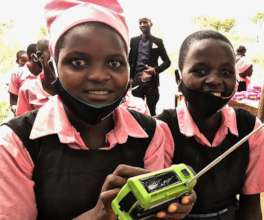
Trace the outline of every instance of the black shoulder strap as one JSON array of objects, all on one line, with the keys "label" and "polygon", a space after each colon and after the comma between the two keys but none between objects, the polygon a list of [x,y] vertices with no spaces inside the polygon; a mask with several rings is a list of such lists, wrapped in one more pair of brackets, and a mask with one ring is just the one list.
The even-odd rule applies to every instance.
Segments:
[{"label": "black shoulder strap", "polygon": [[[253,130],[255,125],[256,117],[249,113],[249,112],[242,109],[236,109],[235,108],[237,125],[239,136],[242,138]],[[167,123],[175,139],[177,137],[176,134],[178,134],[179,127],[178,122],[176,111],[175,109],[168,109],[170,110],[165,110],[159,115],[156,118],[163,121]]]},{"label": "black shoulder strap", "polygon": [[154,120],[151,116],[145,115],[143,114],[133,110],[129,110],[129,111],[134,117],[141,126],[145,131],[148,135],[150,139],[151,140],[154,135],[154,134],[156,127],[156,123],[155,118]]},{"label": "black shoulder strap", "polygon": [[[256,117],[251,114],[247,111],[242,109],[235,109],[236,114],[237,124],[239,135],[242,135],[242,137],[246,135],[253,130],[255,124],[256,118]],[[163,121],[167,123],[171,130],[172,131],[178,128],[178,124],[176,110],[174,109],[168,109],[170,110],[165,110],[159,115],[156,118]]]},{"label": "black shoulder strap", "polygon": [[160,114],[156,116],[156,118],[165,122],[169,127],[172,133],[173,133],[179,130],[178,121],[176,111],[176,109],[168,109],[166,110],[165,110]]},{"label": "black shoulder strap", "polygon": [[[36,110],[35,110],[19,117],[12,119],[8,122],[4,123],[4,125],[6,125],[10,127],[17,135],[23,143],[26,148],[30,154],[31,157],[34,163],[36,162],[40,151],[40,148],[38,144],[35,144],[39,141],[38,139],[34,140],[30,140],[29,138],[32,128],[34,122],[38,111]],[[151,141],[155,131],[156,127],[156,121],[152,117],[145,115],[142,114],[133,110],[129,110],[129,111],[134,117],[144,130],[145,130],[149,137],[149,142]]]},{"label": "black shoulder strap", "polygon": [[38,141],[36,140],[30,140],[29,138],[32,128],[34,122],[38,111],[36,110],[31,112],[30,112],[23,115],[19,117],[14,118],[7,122],[2,124],[9,126],[16,134],[20,139],[30,154],[31,157],[34,163],[37,161],[37,158],[40,150],[38,146],[39,145],[34,144]]},{"label": "black shoulder strap", "polygon": [[239,134],[240,137],[242,138],[252,131],[253,130],[255,125],[256,117],[247,111],[243,109],[238,109],[240,108],[236,109],[235,108],[237,122],[237,126]]}]

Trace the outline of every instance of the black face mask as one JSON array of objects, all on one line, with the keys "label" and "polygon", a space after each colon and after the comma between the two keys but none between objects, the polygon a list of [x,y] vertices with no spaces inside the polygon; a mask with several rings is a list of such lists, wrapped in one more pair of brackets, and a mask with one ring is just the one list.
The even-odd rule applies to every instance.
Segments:
[{"label": "black face mask", "polygon": [[55,89],[57,93],[61,98],[63,103],[75,114],[82,120],[86,122],[87,124],[94,125],[105,119],[107,117],[112,114],[113,111],[119,106],[122,101],[124,96],[125,96],[126,92],[122,96],[112,103],[108,105],[100,107],[98,107],[92,106],[74,97],[67,92],[63,87],[58,77],[54,82],[53,84]]},{"label": "black face mask", "polygon": [[219,110],[225,105],[226,105],[233,95],[233,93],[231,94],[227,97],[221,97],[215,96],[208,92],[203,92],[187,88],[183,82],[182,80],[179,85],[179,89],[182,93],[188,103],[193,110],[198,113],[203,117],[209,117],[211,116]]}]

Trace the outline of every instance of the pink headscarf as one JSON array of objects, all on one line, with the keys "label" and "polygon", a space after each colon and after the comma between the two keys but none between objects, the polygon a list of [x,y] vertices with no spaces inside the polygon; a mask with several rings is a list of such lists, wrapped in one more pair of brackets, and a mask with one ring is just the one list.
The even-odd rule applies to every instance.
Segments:
[{"label": "pink headscarf", "polygon": [[55,48],[59,38],[67,31],[73,27],[79,24],[89,22],[98,22],[103,23],[111,27],[118,32],[124,41],[128,50],[129,46],[129,42],[128,29],[125,19],[123,15],[123,10],[117,0],[51,0],[46,4],[45,9],[45,13],[47,25],[50,37],[50,46],[51,52],[54,56]]}]

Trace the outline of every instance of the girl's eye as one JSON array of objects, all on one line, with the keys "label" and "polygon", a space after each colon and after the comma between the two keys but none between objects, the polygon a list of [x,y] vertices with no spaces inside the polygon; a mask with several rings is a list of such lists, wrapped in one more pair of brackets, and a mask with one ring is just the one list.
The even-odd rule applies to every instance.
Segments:
[{"label": "girl's eye", "polygon": [[117,60],[110,60],[109,62],[108,60],[108,64],[112,67],[110,68],[114,68],[115,69],[120,67],[121,65],[121,61]]},{"label": "girl's eye", "polygon": [[203,76],[207,74],[207,70],[204,68],[196,68],[198,69],[194,69],[193,71],[195,74],[195,75],[199,76]]},{"label": "girl's eye", "polygon": [[221,71],[221,75],[225,76],[229,76],[234,75],[234,71],[232,71],[228,69],[222,69]]},{"label": "girl's eye", "polygon": [[71,61],[71,65],[76,68],[81,68],[87,66],[87,62],[86,62],[82,59],[74,59]]}]

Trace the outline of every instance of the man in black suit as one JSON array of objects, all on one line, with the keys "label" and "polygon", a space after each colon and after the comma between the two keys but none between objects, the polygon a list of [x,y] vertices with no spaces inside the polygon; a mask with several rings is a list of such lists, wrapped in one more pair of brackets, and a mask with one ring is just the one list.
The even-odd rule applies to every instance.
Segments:
[{"label": "man in black suit", "polygon": [[[150,111],[151,115],[156,115],[156,105],[159,99],[159,74],[169,67],[171,63],[164,46],[162,39],[152,36],[151,33],[152,21],[148,18],[139,18],[139,25],[142,35],[132,38],[130,42],[129,62],[130,66],[130,76],[133,86],[138,86],[133,89],[132,93],[134,96],[146,99],[147,104]],[[158,60],[160,56],[162,62],[159,66]]]}]

